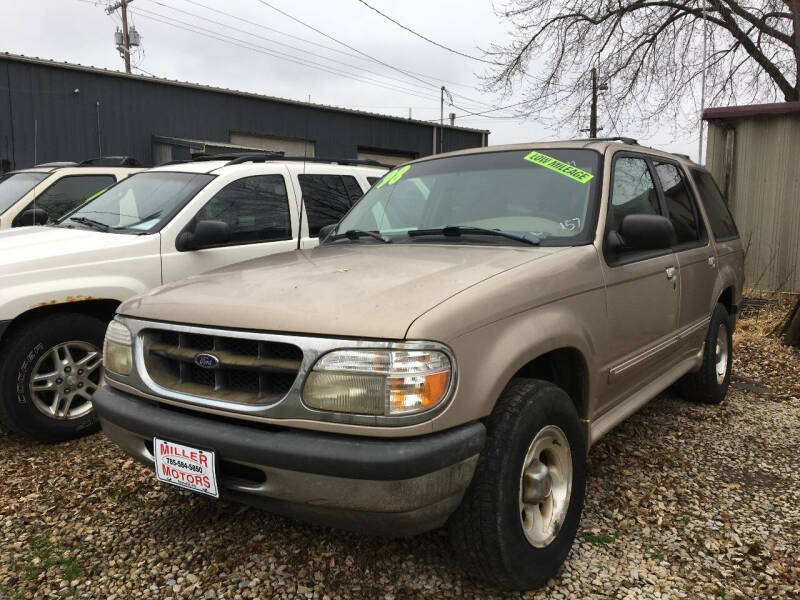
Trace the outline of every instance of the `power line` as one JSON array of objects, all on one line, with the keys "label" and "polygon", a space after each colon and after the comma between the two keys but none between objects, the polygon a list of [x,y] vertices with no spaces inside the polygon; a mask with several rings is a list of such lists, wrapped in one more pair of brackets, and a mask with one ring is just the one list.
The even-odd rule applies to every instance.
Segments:
[{"label": "power line", "polygon": [[267,55],[300,65],[371,85],[398,92],[396,91],[429,101],[430,97],[422,96],[415,90],[408,90],[392,84],[366,79],[357,75],[325,66],[303,61],[272,49],[264,48],[250,42],[200,27],[196,25],[183,23],[174,19],[166,20],[145,13],[140,9],[136,9],[137,13],[144,18],[148,19],[206,37],[214,39],[248,50]]},{"label": "power line", "polygon": [[[427,85],[435,85],[438,89],[439,85],[420,78],[408,71],[403,70],[389,64],[366,53],[328,34],[292,15],[274,6],[265,0],[256,0],[256,1],[301,25],[343,46],[388,68],[392,69],[420,82]],[[491,106],[479,101],[470,99],[465,96],[461,95],[461,97],[476,103]]]},{"label": "power line", "polygon": [[[282,31],[281,30],[248,20],[215,8],[194,0],[184,0],[185,2],[205,9],[218,14],[277,34],[339,54],[367,62],[375,62],[371,59],[352,52],[347,52],[329,45],[322,44],[311,40]],[[409,69],[404,69],[404,71],[423,77],[431,78],[441,82],[460,87],[474,89],[473,85],[440,78],[436,76],[423,74]],[[170,9],[177,10],[181,10],[155,0],[150,1]],[[190,14],[186,11],[180,11]]]},{"label": "power line", "polygon": [[[225,27],[234,31],[248,35],[272,44],[276,44],[307,55],[316,57],[326,61],[334,62],[338,65],[342,65],[380,77],[398,82],[405,85],[417,85],[411,83],[406,80],[394,77],[353,64],[340,61],[334,58],[330,58],[318,53],[311,52],[302,48],[274,40],[225,23],[173,7],[171,7],[157,0],[150,1],[159,5],[213,24],[218,26]],[[192,26],[199,27],[191,23],[180,21],[169,16],[142,9],[137,10],[167,19],[175,20],[177,22]],[[436,87],[432,85],[428,87]],[[424,91],[428,91],[427,87]]]},{"label": "power line", "polygon": [[368,3],[364,0],[356,0],[371,10],[403,29],[425,41],[449,52],[469,59],[483,63],[497,66],[501,66],[500,63],[490,61],[464,53],[444,45],[431,39],[401,23]]}]

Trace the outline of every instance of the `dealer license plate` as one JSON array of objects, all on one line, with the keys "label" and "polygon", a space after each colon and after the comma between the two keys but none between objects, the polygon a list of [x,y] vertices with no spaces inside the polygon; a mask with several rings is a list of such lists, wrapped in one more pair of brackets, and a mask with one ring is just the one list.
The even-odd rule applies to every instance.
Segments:
[{"label": "dealer license plate", "polygon": [[158,480],[213,497],[219,498],[215,467],[215,455],[213,451],[199,449],[153,437],[156,475]]}]

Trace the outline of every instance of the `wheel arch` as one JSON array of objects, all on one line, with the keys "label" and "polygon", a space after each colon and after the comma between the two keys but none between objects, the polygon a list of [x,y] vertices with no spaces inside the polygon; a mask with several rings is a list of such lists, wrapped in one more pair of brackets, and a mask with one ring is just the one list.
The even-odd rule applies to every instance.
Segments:
[{"label": "wheel arch", "polygon": [[121,301],[114,299],[91,299],[78,301],[47,304],[32,308],[20,314],[8,323],[4,331],[0,332],[0,347],[19,330],[27,324],[45,317],[61,313],[77,313],[95,317],[107,321],[112,319]]},{"label": "wheel arch", "polygon": [[583,419],[587,418],[587,414],[589,379],[589,370],[587,362],[581,351],[574,347],[566,346],[550,350],[530,360],[516,371],[507,383],[519,378],[537,379],[550,382],[564,390],[572,400],[578,414]]}]

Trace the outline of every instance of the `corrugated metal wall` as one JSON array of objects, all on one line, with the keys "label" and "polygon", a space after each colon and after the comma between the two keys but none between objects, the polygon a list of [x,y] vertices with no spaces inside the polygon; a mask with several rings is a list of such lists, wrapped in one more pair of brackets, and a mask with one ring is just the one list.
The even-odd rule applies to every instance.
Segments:
[{"label": "corrugated metal wall", "polygon": [[[750,117],[721,121],[710,121],[706,164],[726,195],[747,251],[746,262],[746,286],[770,290],[800,292],[800,115]],[[726,169],[726,140],[728,145],[728,164]]]},{"label": "corrugated metal wall", "polygon": [[[84,159],[97,156],[100,144],[104,155],[131,155],[146,164],[152,164],[152,135],[230,142],[230,132],[245,132],[259,135],[313,140],[319,157],[356,158],[359,146],[426,156],[433,152],[434,126],[401,119],[391,119],[217,91],[182,86],[139,78],[0,55],[0,159],[9,159],[17,169],[34,164],[34,121],[38,127],[36,162]],[[448,128],[444,151],[482,146],[484,132]],[[101,126],[98,131],[98,101]]]}]

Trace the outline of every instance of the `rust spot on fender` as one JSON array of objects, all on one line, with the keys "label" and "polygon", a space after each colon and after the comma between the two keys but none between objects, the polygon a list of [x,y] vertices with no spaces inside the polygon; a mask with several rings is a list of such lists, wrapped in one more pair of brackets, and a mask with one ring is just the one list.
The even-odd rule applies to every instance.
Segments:
[{"label": "rust spot on fender", "polygon": [[31,308],[36,308],[48,306],[57,304],[62,303],[70,303],[93,300],[98,299],[97,297],[80,295],[76,295],[74,296],[67,296],[62,300],[52,299],[54,300],[43,301],[36,304]]}]

